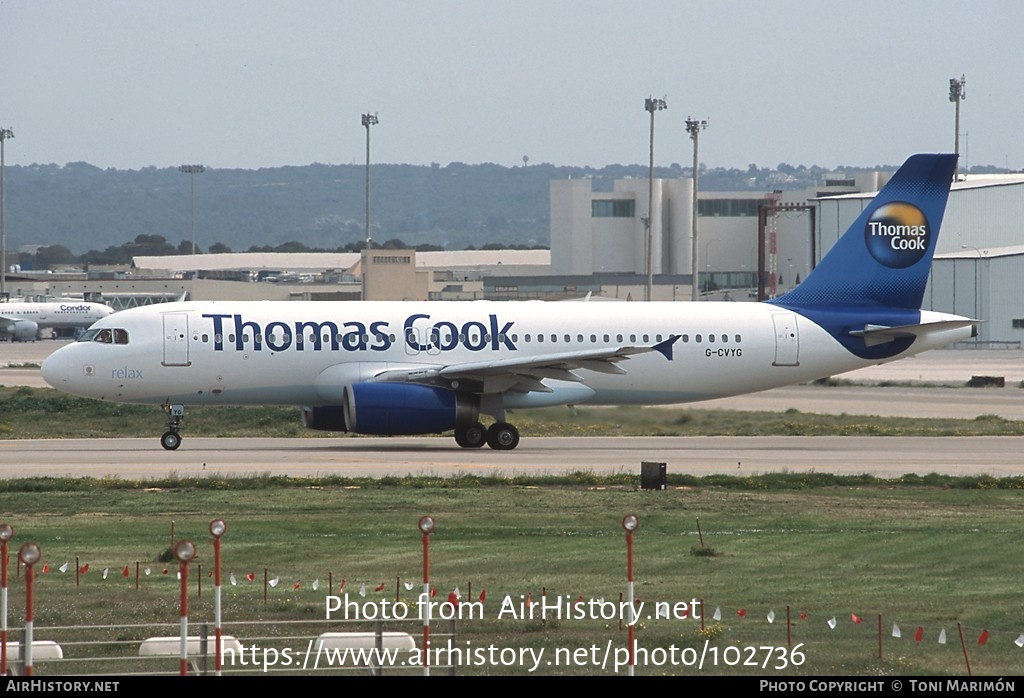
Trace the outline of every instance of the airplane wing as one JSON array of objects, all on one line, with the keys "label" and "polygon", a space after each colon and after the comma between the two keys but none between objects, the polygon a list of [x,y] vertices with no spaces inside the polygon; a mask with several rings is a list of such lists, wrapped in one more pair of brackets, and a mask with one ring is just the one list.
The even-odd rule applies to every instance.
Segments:
[{"label": "airplane wing", "polygon": [[627,372],[616,364],[635,355],[656,351],[669,360],[673,359],[672,346],[680,335],[672,335],[668,339],[653,345],[627,346],[536,355],[526,358],[513,358],[453,364],[419,369],[392,369],[378,374],[373,380],[381,382],[407,382],[425,384],[450,384],[454,381],[466,381],[479,385],[478,392],[551,392],[551,388],[541,383],[544,378],[574,382],[585,381],[574,371],[585,370],[611,374],[623,374]]}]

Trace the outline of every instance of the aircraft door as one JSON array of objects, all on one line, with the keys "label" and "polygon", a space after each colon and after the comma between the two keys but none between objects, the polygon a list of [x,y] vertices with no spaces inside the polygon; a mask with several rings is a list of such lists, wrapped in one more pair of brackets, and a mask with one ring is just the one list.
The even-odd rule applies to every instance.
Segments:
[{"label": "aircraft door", "polygon": [[772,315],[775,337],[775,358],[773,362],[773,366],[799,366],[799,339],[796,315],[792,313],[778,313]]},{"label": "aircraft door", "polygon": [[190,366],[188,340],[188,317],[186,313],[164,313],[163,318],[164,339],[163,344],[163,366]]}]

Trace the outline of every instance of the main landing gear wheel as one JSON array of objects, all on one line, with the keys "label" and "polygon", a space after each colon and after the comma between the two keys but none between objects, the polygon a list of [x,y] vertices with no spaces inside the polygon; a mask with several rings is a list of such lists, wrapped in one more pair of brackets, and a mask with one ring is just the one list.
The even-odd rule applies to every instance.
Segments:
[{"label": "main landing gear wheel", "polygon": [[455,438],[456,442],[460,447],[467,448],[481,448],[487,441],[487,431],[483,425],[478,422],[463,428],[457,428],[455,431]]},{"label": "main landing gear wheel", "polygon": [[177,432],[169,431],[162,434],[160,441],[163,448],[167,450],[175,450],[181,445],[181,437]]},{"label": "main landing gear wheel", "polygon": [[511,424],[504,422],[495,422],[487,431],[487,442],[490,447],[495,450],[512,450],[518,445],[520,438],[518,430]]}]

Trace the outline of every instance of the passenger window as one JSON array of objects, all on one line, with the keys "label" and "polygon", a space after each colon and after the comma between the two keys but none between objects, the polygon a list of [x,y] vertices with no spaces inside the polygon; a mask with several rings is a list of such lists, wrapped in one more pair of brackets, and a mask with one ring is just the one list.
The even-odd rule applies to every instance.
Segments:
[{"label": "passenger window", "polygon": [[714,334],[710,334],[708,337],[709,344],[710,343],[714,343],[715,341],[715,336]]},{"label": "passenger window", "polygon": [[683,334],[681,337],[683,342],[686,343],[690,342],[689,341],[689,335],[687,334]]},{"label": "passenger window", "polygon": [[695,336],[695,342],[697,343],[701,343],[702,341],[702,335],[698,334],[696,335]]}]

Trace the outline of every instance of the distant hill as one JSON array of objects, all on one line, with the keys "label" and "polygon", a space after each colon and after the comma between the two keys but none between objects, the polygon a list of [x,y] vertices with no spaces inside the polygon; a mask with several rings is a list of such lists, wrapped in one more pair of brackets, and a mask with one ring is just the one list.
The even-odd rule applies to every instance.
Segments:
[{"label": "distant hill", "polygon": [[[595,191],[609,190],[614,179],[649,176],[644,165],[610,165],[599,169],[541,164],[518,167],[483,164],[452,163],[445,166],[377,164],[371,165],[371,223],[375,243],[397,238],[410,245],[435,244],[446,249],[480,248],[486,245],[549,245],[549,182],[555,179],[593,178]],[[11,253],[26,245],[65,246],[76,255],[120,245],[142,236],[161,236],[174,245],[191,242],[191,176],[174,169],[104,170],[82,162],[63,165],[7,166],[7,244]],[[365,165],[310,165],[253,170],[211,169],[195,176],[196,243],[204,251],[216,242],[238,252],[257,246],[275,247],[294,241],[311,248],[335,249],[365,239]],[[836,170],[780,164],[777,168],[701,169],[701,188],[710,191],[793,189],[820,183],[825,174]],[[689,176],[691,170],[675,165],[655,169],[655,177]]]}]

